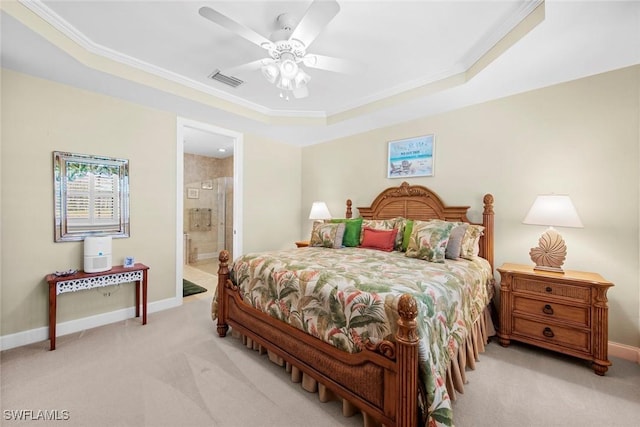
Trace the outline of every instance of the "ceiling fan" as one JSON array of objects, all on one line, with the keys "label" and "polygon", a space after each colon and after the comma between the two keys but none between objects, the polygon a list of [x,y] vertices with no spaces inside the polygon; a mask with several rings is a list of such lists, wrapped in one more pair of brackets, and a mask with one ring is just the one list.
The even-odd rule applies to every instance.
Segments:
[{"label": "ceiling fan", "polygon": [[362,66],[352,61],[328,56],[308,53],[307,49],[331,20],[336,16],[340,9],[336,0],[314,0],[298,23],[291,15],[284,13],[279,15],[276,20],[281,28],[273,33],[269,39],[213,9],[205,6],[199,9],[200,15],[233,32],[266,50],[269,57],[260,59],[225,70],[227,75],[243,71],[254,70],[261,70],[264,77],[271,83],[276,85],[280,90],[280,96],[288,101],[290,92],[295,98],[303,98],[308,96],[307,84],[311,78],[300,65],[308,67],[342,73],[355,74],[362,72]]}]

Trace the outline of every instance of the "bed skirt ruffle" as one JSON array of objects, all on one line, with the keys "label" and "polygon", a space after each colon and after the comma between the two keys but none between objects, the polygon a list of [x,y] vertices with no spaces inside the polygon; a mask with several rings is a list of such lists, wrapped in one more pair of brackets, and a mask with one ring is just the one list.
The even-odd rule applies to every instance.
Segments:
[{"label": "bed skirt ruffle", "polygon": [[[474,370],[480,354],[483,352],[490,337],[496,334],[491,314],[491,305],[488,305],[475,323],[465,341],[465,345],[459,347],[456,354],[451,355],[451,359],[446,376],[446,387],[451,401],[457,400],[457,393],[463,394],[466,381],[465,372],[467,368]],[[271,362],[284,368],[290,374],[291,382],[300,383],[303,389],[312,393],[318,393],[320,402],[337,401],[341,403],[343,416],[350,417],[361,412],[364,420],[363,427],[378,427],[382,425],[367,414],[361,411],[355,406],[348,401],[334,394],[322,384],[262,346],[250,338],[232,330],[232,336],[241,339],[245,346],[262,354],[266,354]]]}]

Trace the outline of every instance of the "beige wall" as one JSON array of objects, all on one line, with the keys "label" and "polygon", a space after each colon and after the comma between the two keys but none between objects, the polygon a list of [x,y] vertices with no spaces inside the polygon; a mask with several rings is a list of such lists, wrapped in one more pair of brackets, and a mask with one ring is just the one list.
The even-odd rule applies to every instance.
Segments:
[{"label": "beige wall", "polygon": [[[497,267],[504,262],[531,263],[528,252],[534,246],[545,227],[522,225],[522,220],[537,194],[550,193],[569,193],[584,224],[584,229],[560,229],[569,249],[564,268],[598,272],[616,285],[609,293],[610,341],[640,347],[639,217],[640,65],[506,98],[415,121],[304,148],[302,152],[302,207],[309,207],[313,200],[325,200],[335,217],[344,215],[344,200],[352,197],[355,206],[367,206],[383,188],[399,185],[402,180],[386,178],[387,141],[434,133],[436,143],[435,176],[410,179],[410,183],[424,185],[436,191],[450,205],[472,205],[471,220],[481,221],[482,195],[491,192],[495,197],[496,225],[495,257]],[[308,221],[301,217],[302,238],[311,230]]]},{"label": "beige wall", "polygon": [[[0,277],[1,309],[1,335],[25,334],[20,340],[30,340],[31,332],[48,326],[48,297],[45,276],[52,271],[82,267],[82,242],[53,243],[53,226],[52,151],[59,150],[124,158],[130,160],[131,220],[131,238],[113,240],[113,263],[120,264],[125,256],[132,256],[149,266],[149,302],[166,301],[176,296],[176,232],[178,227],[175,208],[177,167],[176,150],[176,115],[152,109],[121,100],[3,69],[1,75],[2,107],[1,162],[1,239],[2,267]],[[243,252],[288,247],[298,238],[300,218],[301,149],[251,135],[243,135],[244,159],[241,168],[243,224]],[[134,294],[132,285],[124,285],[109,296],[94,290],[66,294],[58,299],[58,323],[115,311],[134,306]],[[226,169],[233,170],[232,160],[224,163]]]},{"label": "beige wall", "polygon": [[295,247],[294,242],[299,239],[301,215],[301,148],[286,145],[254,135],[249,134],[244,137],[244,157],[242,174],[243,188],[243,253]]},{"label": "beige wall", "polygon": [[[48,296],[45,275],[57,270],[82,267],[82,242],[53,243],[53,226],[52,151],[59,150],[124,158],[130,160],[131,217],[131,238],[113,240],[113,264],[121,263],[124,256],[132,256],[149,266],[149,303],[175,298],[176,288],[176,211],[171,206],[176,206],[176,116],[117,99],[2,69],[2,106],[1,163],[0,175],[2,208],[1,237],[2,268],[0,278],[2,336],[28,332],[48,326]],[[292,247],[299,234],[300,213],[301,149],[251,135],[243,135],[244,159],[241,169],[243,219],[241,226],[244,252],[287,247]],[[133,286],[124,285],[109,296],[95,290],[65,294],[58,300],[58,322],[76,320],[133,306]],[[224,164],[232,170],[232,160]]]},{"label": "beige wall", "polygon": [[[176,290],[175,245],[176,216],[175,211],[176,175],[176,116],[119,100],[9,71],[2,70],[2,283],[2,336],[48,325],[48,293],[44,276],[56,270],[83,267],[83,242],[53,243],[53,219],[52,151],[57,150],[125,158],[130,160],[130,210],[131,238],[113,239],[113,264],[122,264],[124,256],[134,256],[136,260],[149,266],[149,302],[172,298]],[[133,306],[134,300],[133,286],[125,285],[108,297],[95,290],[62,295],[58,302],[58,323]]]}]

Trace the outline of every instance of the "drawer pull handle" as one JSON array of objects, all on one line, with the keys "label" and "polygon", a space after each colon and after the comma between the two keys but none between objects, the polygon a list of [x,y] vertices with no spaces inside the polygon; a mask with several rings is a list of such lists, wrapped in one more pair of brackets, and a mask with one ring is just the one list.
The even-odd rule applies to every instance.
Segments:
[{"label": "drawer pull handle", "polygon": [[543,335],[546,337],[551,338],[553,338],[555,335],[551,329],[552,328],[546,327],[545,327],[543,331]]},{"label": "drawer pull handle", "polygon": [[550,315],[553,315],[554,313],[554,311],[551,305],[547,304],[546,304],[543,309],[543,313]]},{"label": "drawer pull handle", "polygon": [[547,286],[545,289],[545,290],[547,293],[551,293],[552,291],[552,287]]}]

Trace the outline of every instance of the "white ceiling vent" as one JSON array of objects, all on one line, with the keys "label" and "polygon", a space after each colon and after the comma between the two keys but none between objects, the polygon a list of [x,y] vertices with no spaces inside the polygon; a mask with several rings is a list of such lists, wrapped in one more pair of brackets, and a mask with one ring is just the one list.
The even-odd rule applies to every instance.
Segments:
[{"label": "white ceiling vent", "polygon": [[209,78],[218,81],[227,85],[235,88],[244,83],[244,81],[234,77],[221,74],[220,70],[216,69],[213,73],[209,75]]}]

